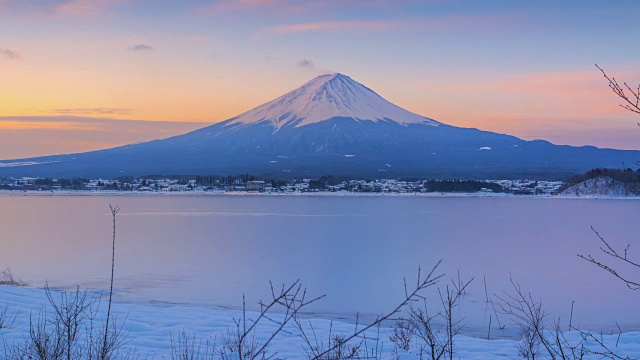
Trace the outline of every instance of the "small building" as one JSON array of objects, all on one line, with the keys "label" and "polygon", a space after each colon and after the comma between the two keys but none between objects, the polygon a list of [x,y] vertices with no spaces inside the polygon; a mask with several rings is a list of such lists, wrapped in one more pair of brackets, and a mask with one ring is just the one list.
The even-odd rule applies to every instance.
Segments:
[{"label": "small building", "polygon": [[247,181],[245,185],[246,192],[247,191],[258,191],[262,192],[265,190],[265,186],[266,186],[264,181]]}]

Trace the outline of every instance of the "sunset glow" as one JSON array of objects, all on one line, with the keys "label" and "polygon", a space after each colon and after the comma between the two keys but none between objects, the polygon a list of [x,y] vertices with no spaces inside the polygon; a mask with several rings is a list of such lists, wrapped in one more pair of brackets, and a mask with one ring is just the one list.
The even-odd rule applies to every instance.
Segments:
[{"label": "sunset glow", "polygon": [[[594,63],[633,86],[640,83],[639,51],[635,46],[640,5],[632,1],[601,2],[597,1],[493,1],[487,4],[474,1],[377,1],[203,0],[175,2],[135,0],[0,0],[0,159],[91,150],[174,135],[230,118],[275,98],[324,73],[342,72],[374,90],[386,99],[410,111],[448,124],[512,134],[527,139],[541,138],[561,144],[640,149],[638,120],[623,110]],[[132,120],[104,127],[105,119]]]}]

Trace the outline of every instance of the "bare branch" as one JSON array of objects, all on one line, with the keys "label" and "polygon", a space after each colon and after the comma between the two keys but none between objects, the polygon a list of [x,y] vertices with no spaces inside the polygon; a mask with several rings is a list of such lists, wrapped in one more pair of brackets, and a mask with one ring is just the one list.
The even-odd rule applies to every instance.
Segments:
[{"label": "bare branch", "polygon": [[[620,255],[592,226],[591,228],[603,245],[600,249],[603,253],[630,266],[640,268],[640,264],[628,258],[628,254],[629,244],[623,251],[623,255]],[[577,256],[599,267],[625,283],[628,288],[632,290],[636,290],[640,289],[640,282],[632,280],[625,276],[621,275],[612,267],[596,259],[590,255],[586,256],[579,254]]]},{"label": "bare branch", "polygon": [[[609,77],[603,69],[596,64],[595,66],[600,70],[605,78],[609,82],[609,86],[616,95],[623,100],[624,100],[624,104],[620,104],[620,107],[637,114],[640,114],[640,84],[635,92],[625,81],[624,88],[618,84],[617,80],[613,77]],[[626,94],[628,90],[630,94]]]},{"label": "bare branch", "polygon": [[[440,260],[430,271],[426,278],[422,279],[419,271],[417,284],[416,288],[410,293],[406,295],[404,300],[393,310],[385,314],[378,316],[373,322],[357,331],[353,334],[343,339],[345,344],[352,340],[361,336],[368,330],[377,326],[383,322],[391,319],[397,314],[406,306],[419,298],[419,293],[423,290],[437,283],[438,281],[443,275],[434,276],[434,273],[443,260]],[[311,360],[318,360],[323,359],[326,355],[335,350],[341,345],[338,343],[327,349],[323,352],[314,356]]]}]

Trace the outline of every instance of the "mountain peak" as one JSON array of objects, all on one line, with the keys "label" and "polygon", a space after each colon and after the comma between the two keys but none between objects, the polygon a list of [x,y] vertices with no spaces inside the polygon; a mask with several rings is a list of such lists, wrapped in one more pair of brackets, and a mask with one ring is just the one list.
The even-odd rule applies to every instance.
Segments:
[{"label": "mountain peak", "polygon": [[333,73],[318,76],[296,89],[280,97],[229,120],[229,124],[245,125],[268,122],[277,130],[286,125],[291,125],[298,127],[324,121],[336,117],[351,118],[358,121],[389,121],[404,125],[419,123],[425,123],[437,126],[439,122],[410,112],[387,101],[372,90],[343,74]]}]

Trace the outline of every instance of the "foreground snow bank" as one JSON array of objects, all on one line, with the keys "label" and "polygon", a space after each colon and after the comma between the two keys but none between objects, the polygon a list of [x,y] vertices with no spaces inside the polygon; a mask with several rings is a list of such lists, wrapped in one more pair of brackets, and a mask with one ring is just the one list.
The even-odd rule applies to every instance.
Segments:
[{"label": "foreground snow bank", "polygon": [[[242,314],[236,310],[200,307],[179,304],[123,301],[116,296],[112,310],[118,323],[126,319],[125,328],[130,331],[126,346],[135,349],[142,357],[155,358],[170,358],[171,346],[171,334],[176,335],[182,331],[219,342],[222,336],[234,327],[234,319],[240,318]],[[29,331],[30,318],[37,318],[39,311],[49,306],[44,290],[40,289],[5,286],[0,286],[0,306],[8,305],[9,311],[17,316],[12,328],[0,330],[0,336],[7,345],[24,341]],[[455,336],[455,358],[472,359],[518,358],[517,341],[504,339],[496,340],[489,340],[463,336]],[[270,354],[277,352],[276,358],[293,359],[305,358],[304,342],[293,328],[289,328],[290,332],[280,333],[270,347]],[[640,332],[631,332],[620,335],[603,336],[604,341],[621,356],[640,357]],[[330,331],[334,334],[351,334],[354,330],[354,325],[349,323],[316,318],[309,318],[319,340],[326,341]],[[395,359],[394,348],[388,337],[390,330],[386,328],[381,328],[378,346],[381,350],[383,359]],[[256,335],[257,339],[265,339],[275,330],[275,325],[268,324],[258,329]],[[581,338],[577,332],[570,332],[565,335],[571,341],[577,341]],[[398,358],[407,360],[420,358],[409,353],[400,353]],[[103,301],[98,317],[104,314],[107,304]],[[368,337],[375,338],[379,329],[368,332]],[[371,348],[377,345],[371,340],[367,345]],[[256,313],[249,313],[248,318],[255,318]],[[97,298],[100,294],[96,292],[90,295]],[[54,300],[57,294],[53,291]]]}]

